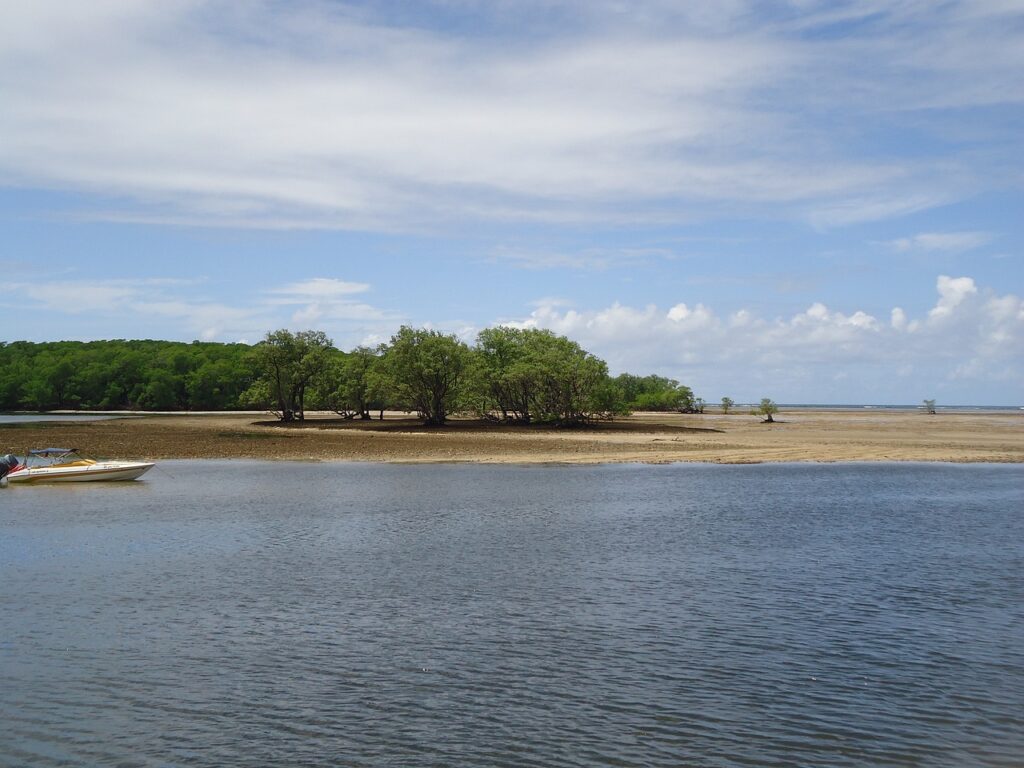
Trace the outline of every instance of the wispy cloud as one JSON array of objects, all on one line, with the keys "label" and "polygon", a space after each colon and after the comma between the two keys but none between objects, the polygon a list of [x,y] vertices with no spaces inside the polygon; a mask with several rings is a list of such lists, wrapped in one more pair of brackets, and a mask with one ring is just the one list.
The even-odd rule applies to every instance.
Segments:
[{"label": "wispy cloud", "polygon": [[66,281],[44,281],[24,283],[8,283],[6,287],[9,292],[16,293],[21,299],[28,298],[41,310],[75,314],[108,310],[128,300],[139,298],[147,286],[145,281],[108,280],[104,281]]},{"label": "wispy cloud", "polygon": [[[888,217],[946,202],[1006,181],[1005,159],[1021,148],[1021,139],[1006,132],[996,154],[980,162],[972,147],[936,149],[936,156],[895,157],[886,143],[849,142],[850,132],[911,139],[958,126],[963,107],[1021,104],[1024,49],[1015,36],[1023,12],[1013,3],[800,2],[766,18],[755,3],[737,1],[696,9],[656,0],[632,4],[547,2],[523,5],[438,2],[387,16],[366,4],[303,2],[296,4],[210,0],[155,5],[116,0],[79,5],[42,0],[7,7],[0,33],[0,136],[0,182],[84,191],[108,200],[113,219],[256,227],[432,228],[471,218],[612,224],[718,215],[724,207],[807,219],[824,226]],[[466,28],[489,30],[502,41],[464,34]],[[928,109],[926,129],[907,117]]]},{"label": "wispy cloud", "polygon": [[77,327],[86,315],[90,321],[100,318],[112,322],[118,329],[114,334],[120,337],[137,336],[153,317],[169,318],[178,322],[183,330],[194,338],[210,340],[230,336],[240,338],[265,324],[269,316],[258,306],[233,306],[226,303],[184,296],[194,288],[194,282],[174,279],[150,278],[146,279],[112,279],[106,280],[78,279],[52,280],[38,279],[28,282],[11,282],[0,285],[0,294],[6,293],[19,308],[77,319],[66,324],[70,328]]},{"label": "wispy cloud", "polygon": [[990,232],[972,231],[965,232],[944,232],[921,233],[913,236],[896,239],[884,243],[893,250],[902,253],[911,252],[957,252],[973,250],[987,244],[993,240],[993,236]]},{"label": "wispy cloud", "polygon": [[304,302],[313,299],[334,299],[368,291],[371,287],[366,283],[351,282],[332,278],[313,278],[305,281],[294,282],[266,292],[272,296],[281,297],[271,300],[286,303]]},{"label": "wispy cloud", "polygon": [[675,258],[674,252],[660,248],[589,248],[574,252],[545,251],[521,248],[500,247],[494,250],[492,261],[500,263],[506,263],[522,269],[535,270],[563,269],[597,271],[603,271],[614,268],[633,267],[655,261]]},{"label": "wispy cloud", "polygon": [[[79,280],[41,280],[0,283],[0,297],[7,297],[12,307],[33,312],[48,312],[68,319],[89,316],[90,320],[103,319],[107,327],[114,327],[116,337],[137,336],[156,319],[169,319],[175,323],[176,331],[163,334],[174,338],[197,338],[205,340],[259,339],[270,329],[281,327],[325,329],[343,344],[393,329],[401,319],[402,315],[350,298],[371,290],[369,284],[330,278],[313,278],[288,284],[279,288],[250,295],[236,293],[230,301],[196,297],[194,281],[151,278],[147,279]],[[74,328],[77,323],[70,321],[66,326]]]},{"label": "wispy cloud", "polygon": [[159,316],[176,321],[184,328],[200,339],[208,341],[220,340],[226,337],[236,339],[258,336],[252,332],[267,315],[255,308],[233,306],[219,302],[176,299],[148,300],[144,302],[135,301],[128,304],[121,309],[123,319],[130,321],[132,315],[139,317]]},{"label": "wispy cloud", "polygon": [[326,324],[336,327],[340,324],[367,323],[380,324],[398,317],[395,313],[387,312],[366,303],[352,300],[351,296],[369,291],[370,284],[346,281],[333,278],[315,278],[289,284],[266,292],[268,304],[291,308],[290,324],[305,327]]}]

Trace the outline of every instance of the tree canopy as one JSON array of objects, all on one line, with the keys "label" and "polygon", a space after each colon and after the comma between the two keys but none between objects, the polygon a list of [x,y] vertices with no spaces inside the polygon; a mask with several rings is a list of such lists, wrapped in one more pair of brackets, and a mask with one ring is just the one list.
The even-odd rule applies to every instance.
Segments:
[{"label": "tree canopy", "polygon": [[571,340],[547,330],[499,326],[481,331],[472,347],[451,334],[405,326],[378,348],[361,346],[344,353],[321,331],[272,330],[257,345],[167,341],[23,342],[0,343],[0,410],[82,409],[87,410],[222,410],[254,408],[273,411],[282,421],[302,421],[308,408],[333,410],[344,418],[369,419],[372,412],[390,409],[416,412],[427,425],[443,425],[452,414],[465,413],[504,423],[573,425],[639,410],[699,412],[704,404],[689,387],[665,376],[624,374],[611,378],[606,363]]},{"label": "tree canopy", "polygon": [[677,380],[655,375],[641,376],[625,373],[620,375],[614,380],[622,390],[624,402],[630,410],[655,411],[677,411],[687,413],[697,412],[697,401],[691,388],[681,384]]},{"label": "tree canopy", "polygon": [[582,349],[577,343],[546,330],[498,327],[483,330],[478,336],[476,349],[478,409],[486,413],[498,411],[504,421],[527,423],[538,421],[563,424],[572,424],[625,411],[620,388],[608,377],[607,365],[603,361]]},{"label": "tree canopy", "polygon": [[322,377],[321,386],[324,404],[330,409],[346,419],[358,417],[367,420],[371,418],[371,410],[383,409],[385,404],[379,382],[375,377],[375,371],[383,350],[360,346],[347,354],[339,353],[331,360]]},{"label": "tree canopy", "polygon": [[321,331],[302,331],[294,333],[284,329],[267,333],[266,338],[255,347],[254,358],[261,375],[243,396],[246,402],[273,408],[282,421],[304,420],[307,392],[328,366],[333,348],[332,341]]},{"label": "tree canopy", "polygon": [[771,398],[762,398],[758,407],[751,411],[751,415],[762,416],[765,423],[774,423],[773,415],[779,411],[778,407]]},{"label": "tree canopy", "polygon": [[384,351],[373,380],[375,388],[383,394],[384,399],[407,410],[416,410],[427,425],[443,425],[450,413],[458,410],[465,388],[471,363],[471,354],[467,345],[454,336],[431,330],[403,326],[391,339]]},{"label": "tree canopy", "polygon": [[206,342],[186,343],[148,340],[112,340],[87,342],[67,341],[36,343],[21,341],[0,344],[0,410],[102,409],[187,410],[227,410],[242,407],[238,397],[250,387],[256,376],[251,345]]}]

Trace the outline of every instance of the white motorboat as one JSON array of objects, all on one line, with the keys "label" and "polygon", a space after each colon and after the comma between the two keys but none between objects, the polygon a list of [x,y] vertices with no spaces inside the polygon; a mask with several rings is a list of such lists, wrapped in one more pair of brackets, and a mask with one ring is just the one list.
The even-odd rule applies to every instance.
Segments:
[{"label": "white motorboat", "polygon": [[[109,460],[95,460],[81,456],[77,449],[61,448],[48,448],[29,451],[24,463],[10,469],[4,478],[11,483],[121,481],[136,479],[154,466],[156,462]],[[40,460],[44,463],[32,465],[34,459]]]}]

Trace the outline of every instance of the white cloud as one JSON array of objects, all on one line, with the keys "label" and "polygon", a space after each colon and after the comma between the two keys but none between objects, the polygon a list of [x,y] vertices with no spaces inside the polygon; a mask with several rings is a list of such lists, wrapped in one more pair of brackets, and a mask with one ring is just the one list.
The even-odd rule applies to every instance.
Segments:
[{"label": "white cloud", "polygon": [[303,281],[291,283],[278,288],[269,290],[268,294],[285,296],[281,301],[290,301],[294,300],[303,301],[313,298],[333,298],[366,292],[370,289],[370,284],[344,281],[332,278],[323,278],[319,277]]},{"label": "white cloud", "polygon": [[292,283],[267,291],[269,298],[265,300],[269,305],[294,308],[290,317],[290,324],[299,327],[309,327],[327,324],[333,326],[366,323],[377,325],[398,318],[396,314],[387,312],[364,302],[353,301],[350,297],[370,290],[370,284],[318,277]]},{"label": "white cloud", "polygon": [[161,300],[157,301],[134,302],[127,305],[122,309],[135,313],[139,317],[146,317],[156,315],[177,320],[191,333],[196,334],[202,340],[211,341],[220,339],[227,335],[245,331],[261,321],[260,312],[252,309],[231,306],[215,302],[201,302],[181,300]]},{"label": "white cloud", "polygon": [[636,267],[652,261],[670,259],[674,257],[672,251],[660,248],[589,248],[574,252],[541,251],[518,248],[501,247],[494,250],[492,260],[496,262],[505,263],[524,269],[533,270],[567,269],[597,271],[626,267]]},{"label": "white cloud", "polygon": [[955,310],[969,297],[978,293],[973,279],[968,277],[952,278],[941,274],[937,279],[936,287],[940,297],[938,303],[929,311],[929,318],[933,320],[940,320],[952,316]]},{"label": "white cloud", "polygon": [[679,303],[668,310],[667,319],[681,326],[685,326],[692,329],[708,326],[716,322],[713,315],[703,304],[697,304],[692,310],[684,303]]},{"label": "white cloud", "polygon": [[[1014,31],[1021,9],[978,3],[903,4],[803,2],[767,19],[758,4],[734,1],[699,10],[657,0],[631,4],[562,2],[521,5],[442,2],[427,6],[405,26],[369,5],[202,0],[147,4],[118,0],[79,4],[38,0],[7,5],[0,33],[0,136],[0,183],[89,192],[120,202],[96,215],[125,220],[263,227],[430,228],[469,218],[570,222],[676,221],[719,213],[722,205],[757,213],[765,208],[828,226],[897,215],[961,198],[1006,180],[1020,138],[1006,132],[1002,142],[979,141],[990,157],[944,149],[944,156],[894,159],[881,149],[853,152],[835,126],[850,123],[866,132],[908,132],[907,112],[928,108],[928,130],[960,126],[957,107],[1021,103],[1024,54]],[[494,22],[502,43],[460,32],[481,24],[429,25],[434,12]],[[865,30],[822,42],[817,32],[845,17],[857,19]],[[530,22],[530,9],[558,25]]]},{"label": "white cloud", "polygon": [[331,323],[357,321],[379,321],[398,318],[396,314],[386,312],[369,304],[358,302],[313,302],[302,307],[294,312],[291,317],[292,324],[299,326],[312,326],[322,323]]},{"label": "white cloud", "polygon": [[369,291],[371,285],[330,278],[312,278],[253,295],[237,294],[233,303],[194,297],[194,281],[154,279],[77,280],[36,280],[29,282],[0,282],[0,294],[10,296],[12,307],[19,311],[46,312],[104,321],[102,327],[109,327],[112,320],[120,329],[114,334],[123,337],[136,337],[149,331],[155,317],[175,320],[175,332],[159,331],[163,337],[217,340],[228,338],[262,338],[268,329],[283,327],[323,327],[343,345],[373,333],[387,333],[402,319],[397,314],[347,297]]},{"label": "white cloud", "polygon": [[185,333],[207,340],[218,339],[229,333],[260,327],[268,316],[258,307],[237,307],[218,302],[182,298],[177,294],[194,286],[194,282],[174,279],[152,278],[148,279],[71,280],[36,279],[30,282],[10,282],[0,284],[0,292],[8,293],[17,303],[17,308],[37,312],[47,312],[62,316],[73,315],[77,321],[68,324],[69,329],[100,318],[116,321],[120,329],[114,334],[123,337],[138,337],[153,316],[176,319]]},{"label": "white cloud", "polygon": [[[704,305],[678,304],[664,311],[652,305],[634,309],[617,303],[605,309],[585,310],[540,306],[518,324],[523,327],[543,327],[568,336],[608,361],[613,371],[659,372],[690,383],[709,396],[718,392],[755,400],[764,387],[774,387],[792,400],[814,396],[830,401],[869,401],[872,393],[891,402],[914,402],[925,395],[909,387],[942,387],[956,379],[976,387],[991,379],[1024,378],[1024,301],[1018,296],[979,288],[971,278],[940,276],[936,282],[938,295],[935,306],[922,317],[909,321],[903,308],[893,308],[888,324],[861,310],[838,312],[819,302],[788,318],[762,319],[749,310],[741,310],[724,319]],[[821,383],[825,377],[837,383],[835,392]]]},{"label": "white cloud", "polygon": [[[864,194],[854,194],[838,199],[812,203],[808,215],[809,221],[815,226],[825,228],[859,223],[908,215],[952,202],[960,197],[956,190],[940,184],[938,189],[923,191],[916,187],[928,185],[921,179],[917,184],[900,184],[895,192],[883,186]],[[973,185],[964,183],[972,189]]]},{"label": "white cloud", "polygon": [[892,250],[903,253],[908,252],[931,252],[935,251],[958,252],[976,249],[992,241],[993,237],[991,233],[975,231],[965,232],[921,233],[913,236],[891,240],[886,243]]},{"label": "white cloud", "polygon": [[116,304],[139,296],[145,286],[137,281],[59,281],[51,282],[42,281],[29,283],[12,283],[5,286],[8,290],[33,301],[40,310],[75,314],[108,310]]},{"label": "white cloud", "polygon": [[90,279],[68,279],[54,280],[36,264],[24,270],[31,280],[27,282],[13,281],[0,282],[0,292],[7,292],[23,303],[27,298],[35,308],[41,310],[73,314],[104,312],[115,309],[129,301],[142,301],[161,295],[162,291],[192,285],[193,281],[159,278],[94,280]]}]

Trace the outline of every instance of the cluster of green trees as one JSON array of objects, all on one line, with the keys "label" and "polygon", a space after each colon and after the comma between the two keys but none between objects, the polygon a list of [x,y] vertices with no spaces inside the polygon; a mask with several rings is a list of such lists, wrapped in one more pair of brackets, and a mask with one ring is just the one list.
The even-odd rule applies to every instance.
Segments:
[{"label": "cluster of green trees", "polygon": [[[486,419],[510,423],[575,424],[640,410],[703,413],[705,404],[689,387],[664,376],[609,375],[606,363],[569,339],[544,330],[500,326],[480,332],[473,345],[434,330],[403,327],[385,344],[341,352],[322,331],[273,331],[256,345],[166,341],[30,342],[0,343],[0,410],[99,409],[190,410],[267,409],[284,421],[302,420],[307,409],[329,409],[346,418],[368,419],[387,408],[417,413],[428,425],[444,424],[452,413],[470,413]],[[733,402],[723,397],[722,410],[727,413]]]},{"label": "cluster of green trees", "polygon": [[70,341],[39,343],[24,342],[0,343],[0,410],[103,409],[194,410],[222,410],[240,407],[239,397],[256,381],[258,373],[252,363],[252,347],[248,345],[194,342],[190,344],[164,341],[117,341],[78,342]]},{"label": "cluster of green trees", "polygon": [[681,384],[675,380],[655,375],[641,377],[625,373],[616,377],[615,382],[622,392],[623,399],[628,403],[631,410],[658,411],[677,411],[685,413],[703,413],[705,403],[703,399],[695,396],[691,388]]},{"label": "cluster of green trees", "polygon": [[451,414],[463,412],[505,422],[570,424],[627,413],[632,405],[615,379],[610,378],[606,363],[568,339],[544,330],[500,327],[483,330],[472,347],[454,336],[432,330],[403,327],[386,343],[373,350],[362,346],[348,353],[337,351],[326,337],[316,332],[274,331],[254,350],[261,376],[243,398],[250,404],[273,409],[283,421],[301,419],[309,404],[330,408],[344,417],[369,419],[372,412],[389,408],[417,412],[427,425],[443,425]]}]

